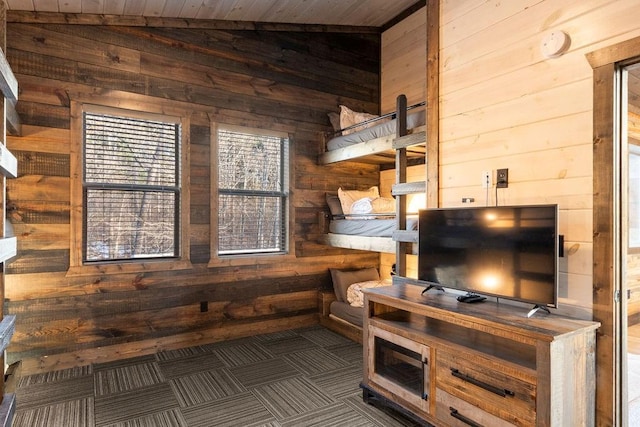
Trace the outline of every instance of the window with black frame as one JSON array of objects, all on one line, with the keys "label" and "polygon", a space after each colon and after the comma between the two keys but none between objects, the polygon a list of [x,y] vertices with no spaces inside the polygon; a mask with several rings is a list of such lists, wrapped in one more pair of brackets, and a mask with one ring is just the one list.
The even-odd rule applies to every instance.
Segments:
[{"label": "window with black frame", "polygon": [[287,252],[288,232],[288,136],[251,129],[219,127],[217,131],[217,175],[218,190],[217,211],[218,221],[217,254],[221,256],[259,254],[282,254]]},{"label": "window with black frame", "polygon": [[170,121],[85,112],[83,118],[83,262],[94,262],[174,258],[180,256],[180,203],[181,191],[180,168],[180,153],[181,127],[179,121]]}]

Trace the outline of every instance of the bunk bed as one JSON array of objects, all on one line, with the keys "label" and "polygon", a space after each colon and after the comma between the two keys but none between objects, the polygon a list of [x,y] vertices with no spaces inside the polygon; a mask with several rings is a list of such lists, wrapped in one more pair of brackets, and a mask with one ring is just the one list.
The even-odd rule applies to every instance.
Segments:
[{"label": "bunk bed", "polygon": [[[424,163],[426,155],[425,103],[420,103],[407,108],[405,95],[399,95],[396,111],[375,119],[370,119],[345,127],[330,139],[324,139],[324,150],[317,160],[319,164],[329,164],[344,161],[392,165],[403,171],[400,175],[396,174],[397,182],[392,191],[394,209],[376,209],[373,205],[381,199],[377,188],[361,191],[353,191],[345,201],[344,193],[349,193],[339,188],[337,193],[326,193],[328,210],[321,212],[319,219],[321,229],[325,231],[321,240],[326,245],[337,247],[387,253],[417,253],[417,216],[408,216],[406,210],[406,198],[407,194],[424,193],[426,189],[426,182],[406,183],[406,166],[413,161]],[[362,340],[362,307],[347,300],[345,289],[385,285],[391,283],[379,283],[378,273],[367,269],[360,271],[339,271],[331,269],[333,292],[325,291],[320,293],[320,323],[329,328],[357,341]],[[372,205],[370,211],[352,210],[346,209],[347,205],[355,206],[359,202]],[[382,206],[388,206],[388,201],[382,200]]]},{"label": "bunk bed", "polygon": [[408,144],[407,154],[409,159],[418,159],[423,160],[426,152],[425,142],[425,103],[423,102],[378,117],[370,118],[361,122],[355,123],[333,132],[323,133],[323,151],[318,160],[318,164],[329,164],[344,161],[356,161],[365,163],[388,164],[395,162],[395,150],[392,142],[397,138],[398,127],[399,122],[401,129],[406,130],[404,138],[423,141],[419,145]]},{"label": "bunk bed", "polygon": [[[321,211],[320,226],[324,231],[322,242],[330,246],[387,253],[395,253],[396,246],[392,236],[397,229],[397,220],[395,210],[395,200],[379,196],[379,191],[376,186],[366,191],[344,191],[339,187],[338,194],[330,192],[326,194],[329,211]],[[372,206],[372,212],[345,212],[344,205],[355,198],[343,195],[345,194],[362,193],[362,198],[355,200],[365,205],[369,202]],[[406,230],[417,230],[417,215],[407,217]],[[385,209],[375,209],[376,204],[384,205]],[[367,196],[366,193],[375,193]]]},{"label": "bunk bed", "polygon": [[[324,150],[318,159],[318,164],[328,164],[345,161],[391,165],[395,164],[397,149],[405,149],[407,162],[424,162],[426,153],[425,111],[424,102],[407,107],[405,95],[400,95],[395,112],[352,124],[331,134],[332,138],[324,138]],[[327,193],[327,203],[329,210],[321,212],[319,220],[321,228],[324,232],[321,239],[322,243],[335,247],[390,253],[396,253],[396,245],[392,236],[400,234],[395,210],[389,212],[375,211],[369,213],[357,212],[346,212],[344,203],[338,204],[331,200],[335,198],[335,193]],[[425,183],[412,183],[393,195],[424,192]],[[417,230],[417,218],[408,217],[402,228],[408,231]],[[375,203],[380,194],[372,194],[369,198]]]}]

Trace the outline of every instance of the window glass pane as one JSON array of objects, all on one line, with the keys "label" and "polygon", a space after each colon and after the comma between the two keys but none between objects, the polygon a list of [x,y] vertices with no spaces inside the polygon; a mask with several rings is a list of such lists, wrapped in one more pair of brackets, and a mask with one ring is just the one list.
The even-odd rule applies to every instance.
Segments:
[{"label": "window glass pane", "polygon": [[283,142],[281,137],[267,136],[219,130],[218,136],[219,152],[219,167],[218,171],[219,181],[219,187],[223,189],[240,190],[281,191],[283,186],[282,177],[282,157]]},{"label": "window glass pane", "polygon": [[275,252],[285,249],[282,197],[228,195],[221,195],[219,199],[219,254]]},{"label": "window glass pane", "polygon": [[179,157],[180,125],[174,122],[166,122],[100,114],[84,113],[84,258],[86,262],[168,257],[173,258],[179,256],[179,202],[180,198]]},{"label": "window glass pane", "polygon": [[245,132],[238,130],[218,129],[218,157],[217,161],[218,187],[218,255],[268,253],[281,253],[287,251],[287,213],[288,139],[280,136],[262,135],[252,130]]},{"label": "window glass pane", "polygon": [[87,190],[86,196],[87,216],[86,223],[87,261],[163,257],[177,257],[174,228],[176,197],[174,192],[100,190]]},{"label": "window glass pane", "polygon": [[630,144],[629,147],[630,152],[628,158],[628,172],[629,176],[628,195],[628,208],[629,212],[628,217],[629,224],[628,225],[629,248],[640,248],[640,146]]},{"label": "window glass pane", "polygon": [[122,183],[138,185],[159,185],[172,186],[176,185],[176,140],[177,124],[167,123],[104,115],[85,114],[85,182],[99,182]]}]

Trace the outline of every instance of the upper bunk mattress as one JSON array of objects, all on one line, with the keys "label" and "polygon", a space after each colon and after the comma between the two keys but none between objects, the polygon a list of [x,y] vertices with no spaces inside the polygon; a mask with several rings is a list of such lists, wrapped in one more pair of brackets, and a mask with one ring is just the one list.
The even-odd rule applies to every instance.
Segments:
[{"label": "upper bunk mattress", "polygon": [[[348,219],[332,220],[329,225],[329,232],[336,234],[354,235],[372,237],[391,237],[396,228],[396,218],[390,218],[388,219]],[[407,219],[407,230],[417,230],[417,218],[411,217]]]},{"label": "upper bunk mattress", "polygon": [[[397,119],[392,119],[356,132],[336,137],[327,142],[327,150],[330,151],[384,136],[396,134],[396,125]],[[416,127],[425,125],[425,110],[421,108],[420,110],[407,115],[407,129],[411,129]]]}]

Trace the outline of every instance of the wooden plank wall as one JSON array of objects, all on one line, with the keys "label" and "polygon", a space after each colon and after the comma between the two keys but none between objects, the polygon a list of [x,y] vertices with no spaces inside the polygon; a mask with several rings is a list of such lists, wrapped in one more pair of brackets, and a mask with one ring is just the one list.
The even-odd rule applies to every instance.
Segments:
[{"label": "wooden plank wall", "polygon": [[[318,167],[315,160],[320,148],[318,132],[328,127],[327,113],[343,103],[370,112],[378,112],[380,35],[374,32],[345,32],[237,31],[226,29],[186,29],[15,22],[8,18],[8,58],[22,87],[18,107],[23,123],[23,134],[8,141],[19,160],[18,178],[8,183],[9,218],[19,239],[18,254],[7,267],[6,311],[17,316],[17,330],[8,354],[8,363],[23,359],[23,373],[55,369],[260,333],[317,323],[317,289],[330,287],[329,267],[358,268],[378,265],[378,254],[329,248],[319,244],[318,211],[326,208],[325,192],[343,188],[367,188],[378,183],[378,166],[346,164]],[[70,102],[76,96],[113,99],[125,105],[147,104],[186,107],[191,111],[191,218],[190,223],[191,269],[176,271],[67,276],[70,253]],[[295,218],[295,259],[280,263],[208,268],[210,203],[209,120],[290,132],[293,140],[294,181],[292,185],[292,211]],[[208,302],[208,311],[201,313],[200,302]]]},{"label": "wooden plank wall", "polygon": [[[381,113],[387,113],[396,110],[396,99],[399,94],[406,94],[408,105],[424,101],[426,96],[426,8],[422,8],[383,32],[381,40],[382,47],[381,54]],[[396,178],[394,169],[380,171],[380,191],[382,196],[391,198],[391,190]],[[380,273],[382,278],[389,278],[392,266],[395,262],[395,254],[380,253]],[[417,165],[408,167],[407,174],[407,182],[425,181],[425,165]],[[417,277],[417,262],[414,256],[408,256],[407,277]]]},{"label": "wooden plank wall", "polygon": [[[391,197],[391,189],[395,182],[395,169],[381,171],[380,176],[380,191],[382,196],[387,197]],[[395,262],[395,254],[380,253],[380,273],[382,278],[390,278],[392,267]],[[407,167],[407,182],[419,182],[425,180],[425,165],[415,165]],[[413,255],[407,255],[407,268],[406,277],[417,278],[417,256]],[[407,202],[407,208],[409,208],[413,199],[416,195],[411,195]],[[426,207],[423,204],[422,208]],[[419,200],[417,203],[420,204]]]},{"label": "wooden plank wall", "polygon": [[[570,0],[517,0],[499,3],[479,1],[443,2],[441,11],[440,140],[440,206],[460,206],[462,197],[474,197],[478,205],[496,204],[495,190],[487,194],[481,187],[481,174],[483,170],[509,169],[509,188],[498,190],[497,202],[501,204],[559,203],[560,209],[560,231],[565,237],[565,255],[560,264],[560,306],[590,315],[592,304],[592,178],[592,145],[593,87],[592,70],[585,57],[587,53],[640,35],[640,24],[636,18],[637,3],[593,0],[578,2]],[[540,48],[543,37],[552,30],[565,31],[571,38],[570,50],[560,58],[548,59],[542,56]]]},{"label": "wooden plank wall", "polygon": [[396,110],[396,97],[400,94],[406,94],[408,105],[412,105],[424,101],[426,96],[426,9],[422,8],[394,26],[383,32],[381,41],[382,45],[381,58],[381,96],[380,107],[383,114]]}]

